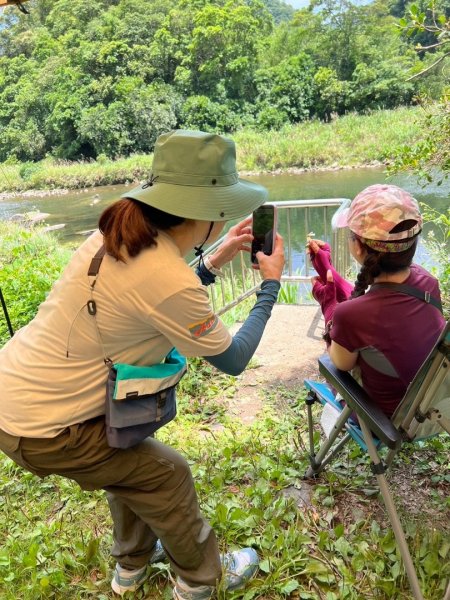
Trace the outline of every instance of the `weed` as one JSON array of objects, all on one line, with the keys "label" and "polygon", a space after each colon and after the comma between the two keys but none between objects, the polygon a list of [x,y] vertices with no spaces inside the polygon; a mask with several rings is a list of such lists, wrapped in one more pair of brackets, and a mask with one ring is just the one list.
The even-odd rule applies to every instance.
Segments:
[{"label": "weed", "polygon": [[[368,472],[368,462],[352,445],[318,481],[313,492],[310,506],[298,505],[282,493],[287,487],[300,488],[304,485],[302,477],[307,465],[307,454],[298,449],[298,437],[306,436],[304,412],[298,392],[281,388],[272,390],[262,417],[250,427],[223,418],[221,429],[204,428],[205,406],[216,399],[208,390],[217,373],[197,359],[183,382],[182,399],[178,418],[158,432],[159,439],[174,446],[188,458],[194,475],[202,509],[217,533],[222,550],[248,545],[255,546],[261,558],[261,567],[258,575],[245,590],[226,595],[219,588],[218,597],[273,600],[282,598],[352,600],[368,599],[409,598],[409,588],[392,533]],[[109,587],[112,565],[108,555],[111,524],[102,492],[84,493],[72,482],[54,476],[42,481],[18,468],[8,459],[3,459],[1,474],[0,535],[0,588],[4,599],[70,598],[78,600],[95,597],[104,600],[113,597]],[[419,576],[430,600],[442,597],[446,578],[450,575],[448,534],[445,530],[445,495],[439,493],[434,520],[425,522],[406,514],[402,515]],[[425,441],[420,451],[408,449],[406,455],[420,474],[429,469],[424,478],[436,492],[447,484],[441,479],[434,484],[432,479],[444,470],[450,447],[447,437]],[[150,579],[135,598],[169,598],[166,570],[152,569]],[[203,397],[200,411],[188,410],[189,401]],[[284,408],[281,412],[274,411],[275,406]],[[430,467],[431,454],[436,458]]]}]

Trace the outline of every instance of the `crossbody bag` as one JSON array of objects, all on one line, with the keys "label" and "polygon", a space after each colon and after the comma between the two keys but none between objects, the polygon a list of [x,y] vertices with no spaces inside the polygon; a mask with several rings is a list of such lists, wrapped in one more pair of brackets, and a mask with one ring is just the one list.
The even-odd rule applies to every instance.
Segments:
[{"label": "crossbody bag", "polygon": [[115,448],[129,448],[141,442],[176,417],[176,387],[188,368],[186,360],[174,347],[161,363],[148,366],[131,365],[123,363],[114,363],[106,354],[97,319],[97,305],[94,298],[94,290],[105,251],[103,244],[92,260],[88,272],[90,279],[91,297],[87,304],[88,313],[93,317],[104,357],[104,362],[108,370],[106,386],[105,407],[106,435],[109,446]]}]

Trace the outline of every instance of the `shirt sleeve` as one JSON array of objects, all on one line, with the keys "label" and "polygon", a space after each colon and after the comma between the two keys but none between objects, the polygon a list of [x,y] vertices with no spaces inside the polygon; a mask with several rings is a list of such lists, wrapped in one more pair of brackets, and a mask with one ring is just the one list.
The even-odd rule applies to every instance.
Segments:
[{"label": "shirt sleeve", "polygon": [[357,320],[356,299],[354,300],[350,300],[337,304],[334,312],[330,336],[332,340],[350,352],[354,352],[360,348],[360,341],[358,338],[358,327]]},{"label": "shirt sleeve", "polygon": [[180,353],[188,357],[220,354],[230,346],[232,338],[226,327],[211,308],[206,288],[199,285],[195,287],[188,286],[174,293],[152,309],[149,319],[154,328],[164,335]]}]

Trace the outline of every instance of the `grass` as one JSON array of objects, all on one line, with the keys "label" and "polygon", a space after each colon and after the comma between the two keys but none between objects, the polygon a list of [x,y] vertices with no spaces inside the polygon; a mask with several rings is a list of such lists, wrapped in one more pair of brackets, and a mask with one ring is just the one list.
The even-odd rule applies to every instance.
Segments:
[{"label": "grass", "polygon": [[340,166],[355,166],[390,160],[397,145],[410,143],[419,137],[421,132],[418,121],[421,115],[419,108],[400,108],[395,110],[377,111],[367,115],[350,114],[339,118],[327,124],[317,121],[311,121],[295,126],[290,126],[278,132],[270,132],[270,144],[267,143],[267,134],[247,131],[238,132],[235,136],[241,168],[252,171],[273,171],[278,169],[301,168],[307,169]]},{"label": "grass", "polygon": [[[178,449],[190,461],[203,512],[216,530],[222,550],[252,544],[261,556],[260,573],[243,592],[232,593],[228,598],[279,600],[283,598],[333,600],[392,599],[406,600],[411,597],[405,573],[366,458],[352,445],[311,487],[311,506],[298,503],[299,491],[309,491],[302,477],[307,468],[306,425],[303,390],[267,386],[258,390],[266,410],[250,427],[230,418],[226,401],[236,393],[237,379],[221,374],[200,359],[190,360],[190,369],[179,388],[179,417],[158,433],[158,438]],[[111,543],[111,522],[103,492],[82,492],[76,484],[56,476],[41,480],[18,467],[3,455],[0,459],[0,600],[72,599],[113,599],[110,581],[113,564],[108,554]],[[390,476],[394,490],[404,506],[401,516],[422,586],[429,600],[441,600],[450,574],[450,480],[449,471],[450,437],[435,438],[403,452],[404,469],[396,468]],[[3,224],[0,249],[1,271],[11,275],[0,283],[15,285],[18,307],[26,293],[45,294],[68,256],[58,253],[50,236],[42,238],[38,228],[29,233],[11,224]],[[171,595],[166,567],[152,570],[150,579],[134,598],[169,599]],[[35,309],[26,300],[27,320]],[[289,287],[285,288],[286,301],[295,292]],[[233,318],[239,318],[242,308],[237,307]],[[29,283],[32,272],[42,273]],[[315,430],[316,442],[321,434]]]},{"label": "grass", "polygon": [[[367,115],[348,114],[327,124],[319,121],[312,121],[285,127],[281,131],[261,132],[245,129],[231,136],[235,139],[237,146],[238,170],[243,171],[268,171],[293,169],[365,165],[389,160],[398,146],[411,143],[419,138],[421,133],[420,119],[422,114],[420,109],[408,107],[393,110],[377,111]],[[99,161],[69,162],[49,158],[37,163],[5,163],[0,166],[0,192],[18,192],[34,189],[82,188],[144,180],[149,175],[152,159],[151,155],[136,155],[112,161],[104,157]]]},{"label": "grass", "polygon": [[[410,593],[398,552],[365,459],[353,445],[313,486],[311,507],[299,506],[292,498],[305,483],[302,478],[308,462],[302,441],[307,439],[302,391],[279,387],[261,391],[267,401],[264,415],[249,427],[231,420],[220,397],[234,389],[235,379],[215,372],[197,359],[183,383],[179,396],[179,418],[160,431],[158,437],[181,451],[190,462],[204,514],[215,528],[222,549],[252,544],[262,558],[259,574],[244,591],[230,594],[226,598],[295,599],[319,598],[324,600],[410,598]],[[108,555],[111,538],[111,523],[102,492],[82,493],[75,484],[54,476],[42,481],[18,468],[9,459],[4,459],[0,476],[2,501],[0,505],[0,587],[2,600],[34,600],[42,598],[105,599],[113,597],[109,587],[112,563]],[[446,580],[450,574],[448,526],[448,478],[445,474],[450,448],[449,438],[429,440],[420,450],[409,449],[405,456],[407,465],[412,465],[414,490],[411,505],[417,504],[424,493],[433,516],[405,511],[402,516],[421,582],[429,600],[442,599]],[[150,579],[135,598],[170,598],[167,569],[152,569]]]},{"label": "grass", "polygon": [[36,189],[48,190],[65,188],[70,189],[79,189],[97,186],[115,184],[125,184],[144,179],[148,176],[151,168],[152,157],[147,155],[132,155],[132,156],[115,160],[104,159],[100,162],[92,161],[64,161],[48,158],[37,163],[3,163],[0,167],[0,192],[15,192]]},{"label": "grass", "polygon": [[[0,286],[13,329],[17,330],[31,320],[70,258],[71,250],[59,243],[57,238],[50,233],[43,232],[41,226],[27,229],[15,223],[0,221]],[[1,310],[0,325],[0,346],[8,340],[9,334],[5,318]]]}]

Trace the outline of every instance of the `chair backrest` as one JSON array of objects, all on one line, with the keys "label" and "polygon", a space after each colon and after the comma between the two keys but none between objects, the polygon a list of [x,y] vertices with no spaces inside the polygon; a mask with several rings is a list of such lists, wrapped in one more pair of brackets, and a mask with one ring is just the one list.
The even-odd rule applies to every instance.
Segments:
[{"label": "chair backrest", "polygon": [[450,321],[448,321],[436,344],[410,384],[404,397],[392,418],[392,422],[396,428],[403,432],[406,438],[410,440],[419,439],[440,433],[444,430],[449,432],[450,422]]}]

